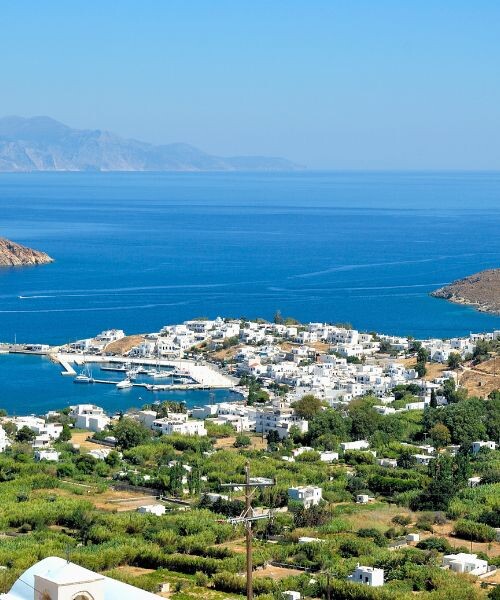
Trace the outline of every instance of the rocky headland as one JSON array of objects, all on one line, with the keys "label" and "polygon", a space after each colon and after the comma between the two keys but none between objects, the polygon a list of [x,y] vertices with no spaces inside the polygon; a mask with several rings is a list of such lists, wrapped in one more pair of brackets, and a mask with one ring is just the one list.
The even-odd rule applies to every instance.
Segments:
[{"label": "rocky headland", "polygon": [[23,266],[28,266],[52,263],[54,259],[44,252],[32,249],[0,237],[0,267]]},{"label": "rocky headland", "polygon": [[464,278],[431,292],[431,296],[445,299],[458,304],[470,305],[480,311],[495,314],[500,314],[500,268],[482,271]]}]

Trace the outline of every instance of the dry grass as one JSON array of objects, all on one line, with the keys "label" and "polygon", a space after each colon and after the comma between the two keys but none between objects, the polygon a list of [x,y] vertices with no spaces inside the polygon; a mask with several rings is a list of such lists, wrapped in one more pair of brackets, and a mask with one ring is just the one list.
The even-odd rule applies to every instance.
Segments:
[{"label": "dry grass", "polygon": [[128,575],[134,576],[138,576],[151,573],[155,571],[154,569],[143,568],[129,565],[123,565],[115,568],[114,570],[122,572]]},{"label": "dry grass", "polygon": [[91,432],[83,431],[85,432],[80,432],[72,432],[71,442],[79,445],[81,449],[88,450],[93,450],[101,448],[106,448],[108,447],[100,444],[92,442],[87,440],[88,437],[91,436]]},{"label": "dry grass", "polygon": [[375,504],[371,506],[369,505],[350,515],[340,515],[342,519],[350,523],[355,531],[361,528],[375,528],[380,530],[384,530],[393,526],[392,518],[397,515],[402,515],[409,516],[412,520],[412,524],[416,519],[416,514],[405,508],[394,505],[385,505]]},{"label": "dry grass", "polygon": [[120,490],[109,489],[104,492],[90,498],[91,502],[94,504],[96,508],[108,511],[125,512],[134,511],[140,506],[154,503],[155,501],[154,497],[150,495],[124,491]]},{"label": "dry grass", "polygon": [[134,347],[142,343],[145,339],[144,335],[138,335],[126,336],[119,340],[110,343],[105,347],[105,351],[120,355],[126,354],[128,352]]},{"label": "dry grass", "polygon": [[[73,485],[84,492],[82,495],[78,494],[78,497],[84,498],[89,501],[98,509],[109,511],[123,512],[134,511],[140,506],[156,502],[153,496],[136,492],[132,492],[117,490],[111,488],[99,493],[97,486],[72,483]],[[76,494],[66,487],[61,487],[48,490],[35,490],[31,493],[35,496],[45,496],[49,490],[51,495],[65,497],[75,497]]]},{"label": "dry grass", "polygon": [[[438,363],[432,362],[427,362],[426,365],[427,372],[424,378],[425,380],[430,381],[436,378],[440,377],[445,370],[449,370],[449,367],[445,364]],[[400,359],[395,362],[397,362],[404,365],[407,368],[413,368],[416,363],[416,358],[412,358]]]},{"label": "dry grass", "polygon": [[279,567],[275,566],[268,565],[263,568],[260,568],[255,571],[254,576],[256,578],[268,577],[275,580],[280,580],[287,577],[299,575],[303,574],[303,571],[295,569]]},{"label": "dry grass", "polygon": [[500,389],[500,357],[495,358],[463,371],[459,378],[460,385],[466,388],[471,396],[487,397],[489,393],[496,389]]},{"label": "dry grass", "polygon": [[[238,451],[239,449],[234,447],[234,443],[236,439],[236,436],[228,436],[230,437],[218,438],[216,441],[214,447],[217,449],[224,449]],[[258,435],[249,435],[251,441],[251,445],[245,449],[258,450],[264,450],[267,446],[267,441]]]},{"label": "dry grass", "polygon": [[462,547],[466,547],[468,551],[474,553],[483,552],[487,554],[491,557],[495,557],[500,556],[500,543],[496,542],[486,543],[472,542],[472,549],[471,546],[471,542],[451,535],[454,525],[451,521],[443,525],[433,525],[433,534],[423,534],[422,537],[428,537],[431,535],[445,538],[453,548]]},{"label": "dry grass", "polygon": [[234,358],[238,353],[242,345],[237,346],[233,346],[229,348],[217,350],[217,351],[210,353],[210,358],[214,360],[230,360]]},{"label": "dry grass", "polygon": [[246,554],[246,549],[245,540],[246,539],[243,538],[239,539],[233,540],[219,544],[218,546],[221,547],[227,548],[238,554]]}]

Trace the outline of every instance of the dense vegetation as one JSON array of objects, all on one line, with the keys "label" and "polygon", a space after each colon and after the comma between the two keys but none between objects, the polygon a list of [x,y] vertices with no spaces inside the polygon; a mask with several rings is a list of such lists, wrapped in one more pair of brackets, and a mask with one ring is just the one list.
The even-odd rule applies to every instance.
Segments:
[{"label": "dense vegetation", "polygon": [[[494,543],[500,515],[500,452],[487,450],[471,455],[471,441],[500,438],[500,398],[494,393],[489,399],[457,398],[446,406],[382,416],[373,408],[380,400],[369,396],[357,399],[343,410],[326,408],[314,398],[303,398],[297,406],[309,423],[309,433],[301,435],[296,431],[284,442],[270,434],[268,450],[253,450],[248,435],[239,435],[227,448],[214,449],[232,431],[208,425],[209,438],[156,437],[135,422],[124,417],[112,427],[119,446],[102,462],[62,441],[56,445],[61,454],[59,463],[34,463],[27,433],[21,430],[11,448],[0,455],[0,530],[5,534],[0,540],[0,564],[7,566],[7,582],[12,582],[25,568],[47,555],[71,556],[72,561],[153,591],[164,580],[174,583],[174,600],[233,597],[244,593],[244,555],[237,549],[243,534],[241,526],[232,526],[226,518],[241,514],[243,504],[240,492],[214,502],[207,499],[206,492],[228,493],[223,483],[243,482],[245,465],[248,461],[253,476],[275,478],[275,486],[255,494],[252,505],[276,508],[273,518],[255,523],[255,569],[272,561],[305,571],[277,581],[264,577],[256,579],[255,592],[263,600],[278,598],[281,590],[296,589],[312,598],[326,597],[328,579],[332,599],[383,599],[420,597],[438,600],[466,600],[484,597],[483,590],[465,577],[440,569],[441,554],[452,551],[454,545],[470,552],[470,541],[480,545],[481,557]],[[168,513],[161,517],[117,510],[118,505],[101,506],[111,488],[126,485],[138,494],[147,488],[170,497],[182,497],[190,503],[190,511],[180,511],[178,505],[168,504]],[[345,581],[358,563],[385,569],[386,585],[378,590]],[[288,500],[288,487],[308,484],[322,487],[323,503],[307,509]],[[417,464],[414,455],[426,440],[442,450],[427,466]],[[341,441],[367,439],[373,451],[341,452]],[[409,532],[421,532],[423,539],[418,545],[396,548]],[[328,464],[319,459],[322,450],[340,451],[340,461]],[[283,460],[300,444],[312,447],[291,462]],[[413,390],[408,386],[396,391],[398,401],[410,401]],[[355,504],[355,496],[363,492],[376,499],[368,505]],[[381,467],[375,460],[380,457],[396,460],[399,468]],[[138,576],[122,569],[126,565],[153,570]],[[472,475],[481,477],[481,484],[471,489],[467,482]],[[319,539],[315,542],[298,543],[302,535]],[[460,447],[454,454],[443,449],[452,443]],[[492,554],[488,559],[491,565],[499,561]]]}]

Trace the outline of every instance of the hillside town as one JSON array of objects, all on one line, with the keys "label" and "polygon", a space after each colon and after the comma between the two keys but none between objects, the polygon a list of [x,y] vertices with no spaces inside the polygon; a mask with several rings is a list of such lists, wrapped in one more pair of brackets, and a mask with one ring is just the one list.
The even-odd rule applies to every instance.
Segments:
[{"label": "hillside town", "polygon": [[[459,591],[464,581],[495,587],[498,581],[500,526],[497,518],[499,474],[498,388],[496,362],[500,344],[500,331],[446,340],[413,338],[360,332],[345,324],[299,323],[277,317],[274,322],[227,319],[195,319],[143,335],[128,335],[116,328],[58,347],[43,344],[3,345],[4,352],[33,354],[60,364],[75,383],[139,386],[144,390],[143,405],[113,413],[89,402],[56,407],[41,415],[0,415],[0,476],[8,480],[21,455],[25,456],[19,486],[42,485],[58,507],[57,494],[68,494],[77,511],[83,510],[74,495],[85,490],[91,501],[85,507],[103,527],[123,527],[112,516],[116,510],[168,530],[190,514],[215,534],[202,550],[186,541],[202,534],[177,535],[170,551],[160,543],[152,572],[137,582],[141,588],[177,600],[178,581],[196,597],[239,598],[251,576],[257,598],[299,600],[303,598],[348,597],[372,600],[402,598],[398,589],[420,589],[416,573],[395,566],[416,560],[436,578],[436,589],[448,590],[446,598],[473,599],[474,583]],[[233,392],[232,399],[191,406],[169,399],[169,389],[215,389],[221,387]],[[64,566],[45,553],[29,573],[12,568],[13,590],[23,587],[14,578],[34,578],[49,586],[58,586],[47,565]],[[70,570],[95,579],[98,598],[108,583],[102,564],[88,562],[84,546]],[[252,571],[244,576],[239,551],[223,550],[214,541],[217,537],[237,547],[246,528],[246,553],[255,553]],[[7,519],[12,535],[33,530],[11,505]],[[100,534],[72,518],[80,534],[107,556]],[[484,379],[482,400],[471,396],[462,384],[472,373]],[[152,564],[137,555],[135,559],[106,559],[111,565]],[[196,569],[196,586],[181,578]],[[249,508],[245,509],[245,493],[251,487],[254,491]],[[45,477],[42,484],[31,480],[36,469]],[[336,565],[332,572],[324,570],[325,556]],[[136,582],[125,577],[122,584],[108,580],[112,588]],[[137,533],[136,544],[148,547],[143,533]],[[104,378],[107,373],[126,377],[117,382]],[[22,487],[14,487],[17,499],[23,495]],[[55,512],[49,523],[63,522]],[[82,372],[92,365],[93,375]],[[32,597],[12,594],[4,598]]]}]

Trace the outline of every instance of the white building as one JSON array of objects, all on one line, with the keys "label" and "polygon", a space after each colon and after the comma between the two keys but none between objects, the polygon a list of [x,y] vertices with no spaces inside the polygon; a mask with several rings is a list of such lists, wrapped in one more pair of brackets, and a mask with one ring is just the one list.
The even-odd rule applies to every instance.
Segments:
[{"label": "white building", "polygon": [[320,453],[320,460],[323,462],[329,463],[335,461],[339,459],[339,453],[337,452],[329,451],[325,451]]},{"label": "white building", "polygon": [[99,574],[57,557],[48,557],[36,563],[22,574],[7,594],[0,594],[0,600],[122,600],[126,599],[141,600],[158,600],[158,596],[146,591]]},{"label": "white building", "polygon": [[9,445],[10,447],[10,442],[4,429],[0,425],[0,452],[4,452]]},{"label": "white building", "polygon": [[57,462],[60,456],[60,452],[50,449],[45,450],[39,450],[34,452],[34,457],[36,461],[42,461]]},{"label": "white building", "polygon": [[290,500],[301,503],[306,508],[319,504],[322,499],[322,488],[317,487],[313,486],[303,486],[299,487],[292,487],[288,489],[288,496]]},{"label": "white building", "polygon": [[150,505],[144,505],[137,508],[137,512],[144,514],[152,514],[158,516],[163,516],[166,512],[166,507],[161,504],[152,504]]},{"label": "white building", "polygon": [[488,569],[488,564],[486,560],[478,559],[476,554],[459,553],[457,554],[444,555],[443,560],[443,567],[446,567],[455,572],[460,573],[467,573],[473,575],[481,575],[487,573]]},{"label": "white building", "polygon": [[301,433],[306,433],[308,429],[308,422],[297,417],[294,413],[293,409],[284,403],[277,402],[270,407],[255,409],[255,431],[258,433],[268,434],[271,430],[276,430],[281,439],[288,437],[291,427],[296,426]]},{"label": "white building", "polygon": [[373,497],[368,496],[370,495],[364,494],[358,494],[356,497],[356,503],[361,504],[367,504],[374,501],[376,499]]},{"label": "white building", "polygon": [[48,448],[52,445],[52,440],[49,435],[45,434],[41,435],[39,435],[35,437],[32,443],[32,447],[35,449]]},{"label": "white building", "polygon": [[355,570],[348,578],[350,581],[373,587],[379,587],[384,585],[384,570],[382,569],[371,567],[366,566],[362,566],[358,564]]},{"label": "white building", "polygon": [[58,423],[46,423],[43,418],[32,416],[22,416],[11,419],[11,421],[19,431],[22,427],[27,427],[33,431],[37,435],[48,435],[53,440],[58,439],[63,430],[62,424]]},{"label": "white building", "polygon": [[157,419],[157,415],[156,411],[148,410],[142,410],[137,413],[137,420],[147,428],[151,429],[155,420]]},{"label": "white building", "polygon": [[95,341],[107,344],[121,339],[126,336],[124,330],[114,329],[109,329],[111,330],[106,330],[102,332],[96,336]]},{"label": "white building", "polygon": [[370,445],[368,441],[364,440],[357,440],[359,441],[348,442],[344,442],[340,444],[342,451],[359,450],[364,450],[369,449]]},{"label": "white building", "polygon": [[489,441],[476,441],[472,443],[472,450],[473,454],[477,454],[481,449],[482,448],[487,448],[491,450],[495,450],[497,445],[494,441],[487,440]]},{"label": "white building", "polygon": [[413,454],[412,456],[416,459],[417,463],[421,465],[428,466],[430,462],[434,458],[430,455],[422,454]]},{"label": "white building", "polygon": [[80,404],[82,405],[71,406],[71,411],[68,415],[75,419],[75,427],[77,428],[89,430],[95,432],[102,432],[110,422],[110,418],[105,413],[103,408],[90,404]]},{"label": "white building", "polygon": [[198,436],[206,436],[207,432],[202,421],[191,419],[181,420],[173,419],[169,417],[157,419],[153,422],[152,427],[153,431],[157,431],[164,435],[169,435],[176,434]]}]

